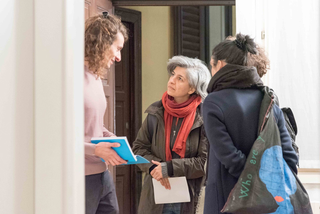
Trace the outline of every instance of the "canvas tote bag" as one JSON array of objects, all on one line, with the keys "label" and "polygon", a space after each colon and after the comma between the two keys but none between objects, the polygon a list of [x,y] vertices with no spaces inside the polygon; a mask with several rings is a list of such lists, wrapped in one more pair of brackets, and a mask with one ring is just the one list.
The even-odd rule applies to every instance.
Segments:
[{"label": "canvas tote bag", "polygon": [[263,87],[262,90],[265,94],[261,105],[259,121],[259,133],[258,137],[254,143],[246,162],[244,169],[239,178],[235,186],[231,192],[226,203],[221,212],[245,214],[273,213],[282,214],[312,214],[311,206],[308,194],[295,174],[289,167],[283,157],[279,130],[274,117],[273,107],[274,103],[273,91],[267,87]]}]

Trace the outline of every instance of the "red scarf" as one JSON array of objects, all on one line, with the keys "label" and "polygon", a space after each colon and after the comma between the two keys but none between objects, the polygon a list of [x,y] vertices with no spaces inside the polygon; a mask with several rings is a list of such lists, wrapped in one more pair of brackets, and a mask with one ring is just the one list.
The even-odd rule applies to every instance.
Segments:
[{"label": "red scarf", "polygon": [[162,103],[164,107],[165,136],[166,142],[165,140],[166,146],[166,160],[168,161],[172,160],[170,145],[170,137],[173,119],[173,117],[184,118],[175,141],[174,146],[172,150],[173,151],[178,154],[181,158],[185,158],[186,145],[186,141],[194,122],[195,117],[197,108],[201,102],[201,96],[191,96],[186,102],[179,104],[175,102],[173,97],[169,96],[166,91],[162,97]]}]

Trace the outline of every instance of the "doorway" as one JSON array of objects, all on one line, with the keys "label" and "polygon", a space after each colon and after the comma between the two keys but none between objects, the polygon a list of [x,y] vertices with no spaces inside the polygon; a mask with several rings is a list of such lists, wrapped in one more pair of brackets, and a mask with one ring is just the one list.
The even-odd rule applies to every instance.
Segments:
[{"label": "doorway", "polygon": [[[141,12],[123,8],[115,8],[115,14],[120,16],[123,23],[129,30],[129,36],[127,42],[122,50],[122,60],[115,65],[115,117],[116,119],[115,124],[117,136],[126,136],[131,147],[141,125],[141,44]],[[119,204],[120,214],[132,214],[136,213],[137,208],[140,196],[141,186],[141,173],[135,165],[129,165],[127,166],[117,166],[116,171],[116,190]]]}]

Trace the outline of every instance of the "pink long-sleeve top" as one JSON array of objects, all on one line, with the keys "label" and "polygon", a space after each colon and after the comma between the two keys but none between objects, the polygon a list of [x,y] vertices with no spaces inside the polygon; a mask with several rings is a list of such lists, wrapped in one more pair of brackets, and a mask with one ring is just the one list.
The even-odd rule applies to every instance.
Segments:
[{"label": "pink long-sleeve top", "polygon": [[88,70],[86,65],[84,68],[84,104],[85,120],[84,124],[85,164],[85,175],[97,174],[105,171],[107,167],[105,163],[98,156],[94,155],[95,147],[96,145],[91,143],[91,137],[103,137],[116,136],[106,129],[103,122],[106,106],[107,105],[103,88],[101,79]]}]

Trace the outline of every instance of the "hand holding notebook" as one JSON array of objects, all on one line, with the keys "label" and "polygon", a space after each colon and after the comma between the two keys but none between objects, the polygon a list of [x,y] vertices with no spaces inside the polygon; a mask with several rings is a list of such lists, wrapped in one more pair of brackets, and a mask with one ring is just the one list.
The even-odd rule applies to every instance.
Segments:
[{"label": "hand holding notebook", "polygon": [[101,142],[115,143],[119,143],[121,145],[118,147],[112,147],[120,157],[124,160],[129,161],[125,164],[122,165],[136,164],[149,163],[149,161],[142,157],[138,155],[134,155],[128,142],[126,137],[102,137],[100,138],[93,138],[92,137],[91,142],[97,144]]},{"label": "hand holding notebook", "polygon": [[102,161],[108,163],[106,164],[114,166],[118,165],[125,164],[127,163],[127,161],[122,159],[116,152],[113,148],[114,147],[118,147],[121,145],[118,143],[111,143],[105,142],[101,142],[96,145],[94,154],[99,157],[100,157]]}]

